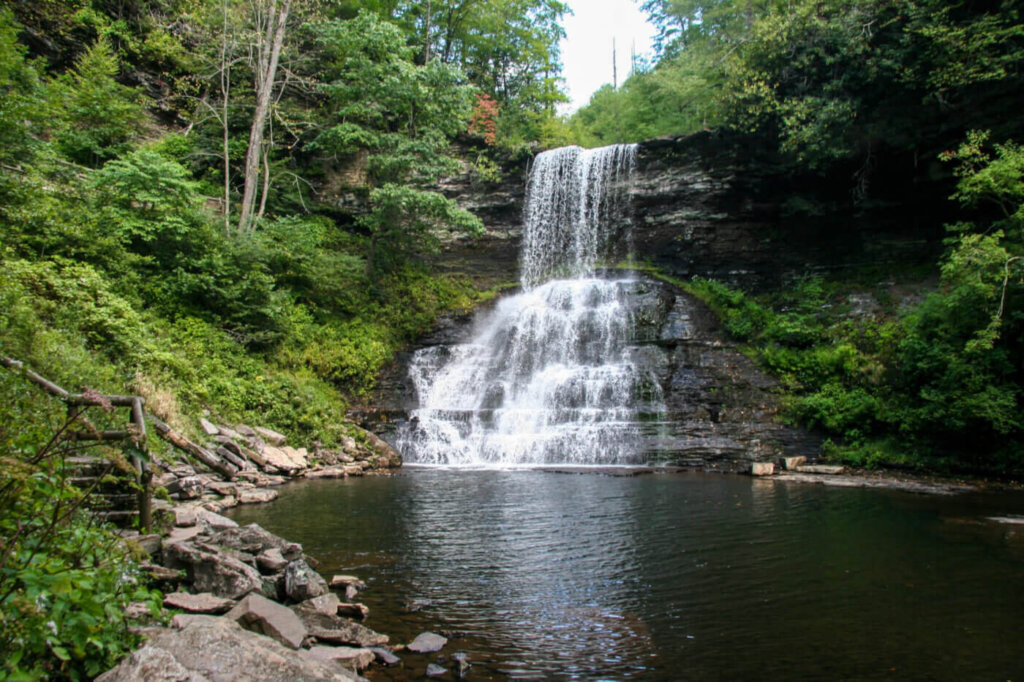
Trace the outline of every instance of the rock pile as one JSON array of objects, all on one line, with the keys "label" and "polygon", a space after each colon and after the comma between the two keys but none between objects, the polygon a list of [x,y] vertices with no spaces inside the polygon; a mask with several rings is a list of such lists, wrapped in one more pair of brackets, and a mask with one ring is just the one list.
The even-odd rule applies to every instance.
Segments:
[{"label": "rock pile", "polygon": [[355,576],[334,576],[330,584],[315,570],[317,561],[304,553],[302,546],[272,534],[255,523],[243,527],[193,501],[174,508],[175,527],[166,537],[148,536],[134,539],[150,553],[154,562],[143,566],[165,591],[164,607],[183,612],[173,617],[171,628],[145,628],[148,642],[116,668],[100,678],[106,682],[152,678],[148,675],[155,670],[176,670],[174,679],[319,680],[359,680],[358,673],[378,661],[389,666],[401,661],[387,645],[390,638],[359,623],[370,612],[363,604],[343,602],[331,589],[341,590],[352,601],[366,585]]},{"label": "rock pile", "polygon": [[285,435],[264,427],[241,424],[229,426],[201,419],[200,426],[210,440],[204,447],[189,443],[194,451],[202,454],[200,463],[217,465],[208,471],[183,462],[168,466],[153,478],[153,488],[166,490],[171,499],[176,501],[199,500],[208,511],[219,512],[236,505],[268,502],[277,498],[278,492],[270,488],[295,478],[343,478],[385,471],[402,465],[401,455],[376,435],[353,426],[363,443],[350,436],[343,438],[340,449],[326,449],[316,444],[311,448],[289,446]]}]

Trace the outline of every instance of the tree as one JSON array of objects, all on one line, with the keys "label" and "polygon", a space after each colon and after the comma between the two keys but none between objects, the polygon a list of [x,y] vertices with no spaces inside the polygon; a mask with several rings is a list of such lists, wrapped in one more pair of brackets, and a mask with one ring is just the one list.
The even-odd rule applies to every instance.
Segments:
[{"label": "tree", "polygon": [[70,72],[61,77],[54,85],[57,99],[63,106],[62,114],[56,123],[55,141],[58,149],[78,163],[95,166],[126,151],[141,132],[145,116],[141,95],[138,91],[121,84],[116,80],[119,70],[118,60],[106,39],[100,37],[81,57]]},{"label": "tree", "polygon": [[264,162],[263,195],[265,201],[269,179],[269,171],[264,143],[264,136],[271,105],[271,99],[275,86],[278,66],[292,0],[258,0],[254,5],[256,24],[259,30],[255,48],[256,60],[254,72],[256,99],[244,169],[245,183],[241,202],[238,229],[243,232],[251,227],[260,177],[259,169],[260,161]]},{"label": "tree", "polygon": [[444,228],[472,232],[483,230],[480,221],[441,195],[421,188],[455,166],[448,154],[448,141],[465,127],[470,112],[472,92],[458,69],[437,59],[423,65],[415,64],[415,49],[407,45],[402,30],[366,11],[351,20],[326,22],[318,27],[320,45],[326,58],[323,91],[330,103],[330,125],[321,132],[310,148],[336,158],[365,153],[370,190],[370,213],[359,220],[370,236],[366,270],[371,275],[380,264],[379,251],[406,255],[431,248],[433,241],[431,230]]}]

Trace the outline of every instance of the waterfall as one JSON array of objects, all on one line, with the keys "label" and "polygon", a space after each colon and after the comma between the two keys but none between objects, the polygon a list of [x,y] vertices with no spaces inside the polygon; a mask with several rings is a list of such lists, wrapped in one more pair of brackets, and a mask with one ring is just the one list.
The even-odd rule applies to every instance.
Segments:
[{"label": "waterfall", "polygon": [[398,435],[397,445],[409,463],[482,466],[557,464],[635,464],[644,461],[643,424],[663,411],[659,383],[632,362],[634,334],[630,303],[637,282],[631,277],[611,279],[596,276],[595,269],[601,262],[627,254],[631,244],[628,202],[629,181],[635,164],[635,145],[620,145],[592,150],[569,147],[542,153],[535,159],[528,182],[521,261],[522,293],[504,298],[478,321],[470,343],[422,349],[415,354],[408,370],[420,404]]}]

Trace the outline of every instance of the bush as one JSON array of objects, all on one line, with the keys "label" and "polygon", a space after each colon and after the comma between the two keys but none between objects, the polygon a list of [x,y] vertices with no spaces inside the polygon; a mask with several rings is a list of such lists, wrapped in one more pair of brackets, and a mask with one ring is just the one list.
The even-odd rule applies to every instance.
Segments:
[{"label": "bush", "polygon": [[37,389],[5,369],[0,376],[0,545],[0,657],[0,679],[89,679],[111,667],[137,644],[138,638],[130,632],[125,610],[130,602],[147,602],[152,616],[160,612],[161,594],[147,588],[130,553],[113,532],[90,516],[83,507],[83,494],[70,484],[64,465],[66,458],[77,451],[58,435],[74,421],[60,424],[56,402],[48,405]]}]

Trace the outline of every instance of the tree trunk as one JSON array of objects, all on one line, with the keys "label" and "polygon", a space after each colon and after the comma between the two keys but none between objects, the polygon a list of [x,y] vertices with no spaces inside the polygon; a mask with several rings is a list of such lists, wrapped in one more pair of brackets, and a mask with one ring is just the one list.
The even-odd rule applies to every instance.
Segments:
[{"label": "tree trunk", "polygon": [[228,7],[227,0],[225,0],[223,6],[223,39],[222,43],[220,81],[222,98],[222,109],[221,120],[223,131],[222,149],[223,153],[223,166],[224,178],[223,189],[224,195],[223,216],[225,232],[230,232],[230,166],[229,143],[229,117],[230,73],[230,62],[228,52]]},{"label": "tree trunk", "polygon": [[267,0],[266,28],[258,48],[258,63],[256,71],[256,103],[245,164],[245,181],[238,228],[241,232],[247,230],[251,225],[259,183],[259,167],[262,156],[264,132],[270,109],[271,99],[280,54],[283,44],[286,26],[291,0],[284,0],[278,9],[276,0]]}]

